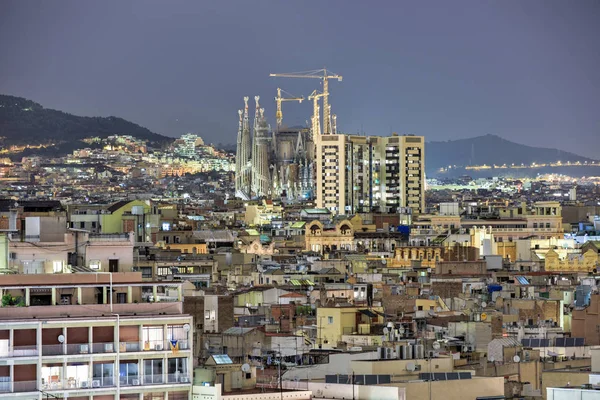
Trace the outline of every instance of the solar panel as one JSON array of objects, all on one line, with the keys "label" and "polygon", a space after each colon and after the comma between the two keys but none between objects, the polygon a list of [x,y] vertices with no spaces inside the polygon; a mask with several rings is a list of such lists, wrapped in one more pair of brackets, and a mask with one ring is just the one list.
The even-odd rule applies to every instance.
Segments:
[{"label": "solar panel", "polygon": [[575,338],[566,338],[566,342],[565,347],[574,347],[575,345]]},{"label": "solar panel", "polygon": [[360,385],[364,385],[365,383],[365,375],[355,375],[355,384]]},{"label": "solar panel", "polygon": [[375,385],[378,383],[378,379],[377,375],[365,375],[365,384],[368,385]]},{"label": "solar panel", "polygon": [[228,355],[224,354],[226,355],[214,355],[212,356],[214,360],[217,365],[228,364],[233,364],[233,362]]},{"label": "solar panel", "polygon": [[434,373],[434,380],[439,381],[443,381],[447,380],[446,377],[446,373]]},{"label": "solar panel", "polygon": [[459,373],[457,372],[452,372],[450,373],[446,373],[446,376],[447,380],[459,380]]},{"label": "solar panel", "polygon": [[522,345],[525,347],[531,347],[531,340],[529,339],[525,339],[525,338],[521,340]]},{"label": "solar panel", "polygon": [[386,384],[391,383],[391,375],[378,375],[378,383],[381,384]]},{"label": "solar panel", "polygon": [[531,339],[530,344],[531,342],[530,347],[539,347],[540,345],[540,340],[538,339]]},{"label": "solar panel", "polygon": [[575,338],[575,346],[579,347],[584,346],[585,342],[585,338]]},{"label": "solar panel", "polygon": [[556,338],[555,341],[555,346],[558,347],[565,347],[565,338]]},{"label": "solar panel", "polygon": [[432,373],[420,373],[419,375],[419,379],[424,380],[431,380],[432,378]]},{"label": "solar panel", "polygon": [[325,382],[328,383],[338,383],[338,376],[336,375],[326,375],[325,378]]},{"label": "solar panel", "polygon": [[472,377],[470,372],[459,372],[459,377],[461,380],[466,379],[471,379]]}]

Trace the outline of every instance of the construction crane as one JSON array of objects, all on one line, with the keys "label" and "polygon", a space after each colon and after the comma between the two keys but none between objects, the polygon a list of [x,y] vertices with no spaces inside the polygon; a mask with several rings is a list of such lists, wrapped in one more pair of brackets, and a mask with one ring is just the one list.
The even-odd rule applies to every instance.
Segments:
[{"label": "construction crane", "polygon": [[329,103],[328,100],[329,93],[328,88],[328,79],[337,79],[338,81],[342,81],[342,76],[333,73],[325,69],[320,69],[318,70],[293,73],[271,73],[270,76],[273,77],[296,78],[308,78],[319,79],[323,81],[323,90],[322,94],[323,100],[323,131],[326,135],[332,133],[331,124]]},{"label": "construction crane", "polygon": [[325,94],[321,93],[316,90],[314,90],[308,98],[309,100],[313,100],[313,109],[312,126],[312,130],[313,138],[320,135],[319,107],[318,99],[325,96]]},{"label": "construction crane", "polygon": [[[297,101],[301,104],[304,99],[303,95],[300,97],[295,97],[281,89],[282,88],[277,88],[277,95],[275,99],[277,107],[276,114],[277,125],[278,131],[281,126],[283,114],[282,116],[282,102],[287,101]],[[282,92],[293,97],[288,97],[286,98],[282,97]]]}]

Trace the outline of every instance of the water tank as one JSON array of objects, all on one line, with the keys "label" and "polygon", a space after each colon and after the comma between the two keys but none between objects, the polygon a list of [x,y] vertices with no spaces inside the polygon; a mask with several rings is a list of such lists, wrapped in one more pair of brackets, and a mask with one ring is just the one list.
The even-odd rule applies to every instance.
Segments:
[{"label": "water tank", "polygon": [[405,360],[408,359],[408,351],[409,345],[407,344],[403,345],[402,344],[401,359]]},{"label": "water tank", "polygon": [[408,348],[407,359],[413,359],[413,345],[409,344],[408,343]]},{"label": "water tank", "polygon": [[424,345],[420,344],[416,344],[415,347],[414,351],[415,359],[424,359]]}]

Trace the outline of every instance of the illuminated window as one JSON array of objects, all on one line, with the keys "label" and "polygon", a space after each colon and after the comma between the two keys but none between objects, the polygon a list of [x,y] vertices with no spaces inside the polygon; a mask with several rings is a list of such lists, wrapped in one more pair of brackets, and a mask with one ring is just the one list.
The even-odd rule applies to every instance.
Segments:
[{"label": "illuminated window", "polygon": [[100,260],[90,260],[90,268],[92,269],[99,270],[101,268],[101,264]]},{"label": "illuminated window", "polygon": [[62,261],[53,261],[53,272],[56,273],[61,273],[63,270],[63,266]]}]

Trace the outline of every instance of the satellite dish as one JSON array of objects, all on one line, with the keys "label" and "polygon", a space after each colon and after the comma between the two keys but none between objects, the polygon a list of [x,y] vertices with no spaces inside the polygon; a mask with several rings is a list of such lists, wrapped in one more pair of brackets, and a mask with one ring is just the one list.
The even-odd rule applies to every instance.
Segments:
[{"label": "satellite dish", "polygon": [[434,350],[439,350],[440,348],[441,347],[439,342],[434,342],[432,346]]},{"label": "satellite dish", "polygon": [[493,363],[494,361],[495,363],[495,361],[494,357],[491,357],[487,360]]},{"label": "satellite dish", "polygon": [[386,336],[389,332],[389,329],[386,327],[383,328],[383,332]]},{"label": "satellite dish", "polygon": [[241,370],[246,373],[250,372],[251,370],[250,364],[246,363],[241,366]]},{"label": "satellite dish", "polygon": [[517,355],[516,354],[513,358],[513,360],[515,363],[519,363],[520,361],[520,357]]},{"label": "satellite dish", "polygon": [[402,325],[398,330],[400,334],[404,334],[405,333],[405,329]]},{"label": "satellite dish", "polygon": [[314,286],[310,286],[309,285],[308,290],[312,292],[314,288],[312,287]]},{"label": "satellite dish", "polygon": [[189,332],[191,328],[192,327],[188,324],[184,324],[183,326],[183,330],[186,332]]},{"label": "satellite dish", "polygon": [[61,334],[61,336],[60,334],[57,338],[58,342],[62,344],[63,343],[65,342],[65,336]]},{"label": "satellite dish", "polygon": [[392,322],[388,322],[387,325],[388,328],[392,328],[394,327],[394,323]]},{"label": "satellite dish", "polygon": [[481,304],[482,309],[483,308],[486,308],[487,306],[487,304],[484,300]]},{"label": "satellite dish", "polygon": [[205,342],[204,346],[206,350],[209,350],[210,348],[210,346],[208,342]]},{"label": "satellite dish", "polygon": [[406,369],[407,371],[411,371],[412,372],[416,370],[416,365],[413,363],[411,362],[406,365]]},{"label": "satellite dish", "polygon": [[485,313],[481,313],[481,315],[480,316],[482,321],[485,321],[487,318],[487,314]]}]

